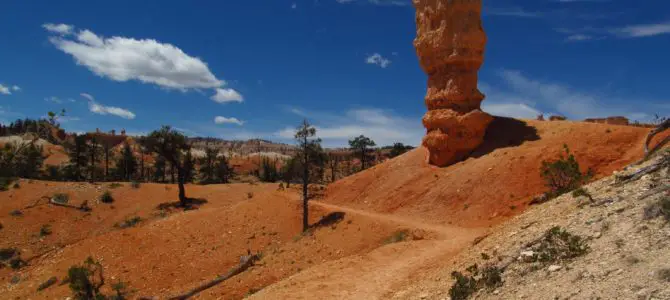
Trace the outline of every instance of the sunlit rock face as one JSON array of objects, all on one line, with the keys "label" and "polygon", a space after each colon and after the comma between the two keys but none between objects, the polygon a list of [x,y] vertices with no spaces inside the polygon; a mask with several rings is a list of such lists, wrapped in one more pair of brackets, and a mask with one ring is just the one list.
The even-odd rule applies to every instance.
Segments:
[{"label": "sunlit rock face", "polygon": [[439,166],[446,166],[463,159],[482,143],[486,129],[493,118],[480,110],[480,106],[485,96],[477,89],[478,71],[482,64],[486,40],[486,35],[482,27],[481,16],[482,0],[412,0],[416,11],[417,34],[414,43],[421,67],[428,76],[427,93],[424,101],[429,111],[423,116],[423,125],[428,130],[422,145],[429,150],[428,163]]}]

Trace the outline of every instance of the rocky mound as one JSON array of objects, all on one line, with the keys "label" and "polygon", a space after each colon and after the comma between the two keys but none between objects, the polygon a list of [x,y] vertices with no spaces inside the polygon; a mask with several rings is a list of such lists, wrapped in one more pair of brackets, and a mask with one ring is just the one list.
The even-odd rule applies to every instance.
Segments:
[{"label": "rocky mound", "polygon": [[542,161],[557,158],[565,143],[577,159],[584,171],[590,167],[599,179],[643,157],[643,145],[649,129],[635,127],[564,121],[549,122],[533,121],[521,121],[505,118],[496,118],[489,128],[484,142],[474,153],[472,157],[446,168],[437,168],[425,163],[426,150],[422,148],[417,149],[365,171],[338,181],[328,187],[325,202],[374,211],[424,219],[428,222],[473,227],[492,225],[524,211],[533,197],[546,191],[539,172]]},{"label": "rocky mound", "polygon": [[[386,295],[386,299],[446,299],[449,295],[449,290],[453,283],[452,272],[456,271],[466,273],[465,269],[477,263],[480,269],[488,265],[496,265],[500,267],[501,280],[490,287],[475,292],[472,298],[481,299],[670,299],[670,188],[670,151],[665,149],[665,153],[647,162],[593,183],[585,187],[589,195],[575,197],[571,194],[566,194],[549,202],[530,209],[524,214],[491,229],[482,241],[430,270],[426,270],[420,275],[421,279]],[[547,256],[547,249],[560,249],[556,243],[544,243],[545,248],[529,246],[545,240],[555,227],[581,240],[570,245],[582,244],[585,250],[570,258]],[[652,172],[627,180],[622,179],[654,165],[662,165]]]}]

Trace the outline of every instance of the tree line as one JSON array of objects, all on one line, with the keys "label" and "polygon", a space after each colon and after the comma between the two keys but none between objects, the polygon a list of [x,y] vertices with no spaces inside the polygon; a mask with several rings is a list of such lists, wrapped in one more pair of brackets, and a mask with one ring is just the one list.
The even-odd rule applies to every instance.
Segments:
[{"label": "tree line", "polygon": [[[179,199],[181,204],[186,204],[188,200],[184,185],[195,182],[203,184],[228,183],[235,175],[227,157],[216,148],[206,148],[202,157],[193,158],[191,142],[185,135],[169,126],[164,126],[143,137],[136,137],[133,142],[125,137],[95,133],[79,134],[75,133],[64,139],[63,146],[68,157],[67,163],[59,166],[52,165],[44,167],[43,149],[37,142],[39,135],[32,140],[21,143],[7,143],[0,152],[0,177],[5,178],[17,177],[61,181],[126,181],[176,183],[179,187]],[[292,183],[325,183],[370,167],[378,160],[379,155],[374,154],[380,151],[373,140],[362,135],[349,141],[350,148],[348,153],[327,152],[321,145],[321,140],[316,137],[316,129],[305,120],[296,131],[296,145],[299,151],[287,160],[273,159],[259,155],[259,169],[256,174],[261,181],[268,182],[283,181],[288,188]],[[40,126],[60,129],[57,118],[63,114],[49,113],[49,120],[19,120],[3,127],[3,133],[16,134],[38,131]],[[398,155],[408,150],[407,146],[398,143],[391,147],[390,156]],[[113,148],[122,143],[121,152],[117,155],[113,153]],[[356,158],[360,164],[355,165],[352,158]]]}]

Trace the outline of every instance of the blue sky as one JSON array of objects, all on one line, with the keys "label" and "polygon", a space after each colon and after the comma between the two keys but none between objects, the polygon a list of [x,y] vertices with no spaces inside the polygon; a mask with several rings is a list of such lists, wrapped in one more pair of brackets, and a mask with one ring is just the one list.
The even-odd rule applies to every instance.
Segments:
[{"label": "blue sky", "polygon": [[[415,36],[414,11],[409,0],[309,0],[179,1],[18,1],[4,1],[0,13],[0,28],[4,28],[0,51],[0,122],[44,116],[48,110],[67,109],[67,117],[62,119],[63,126],[70,131],[125,129],[130,133],[146,133],[166,123],[189,134],[234,139],[259,137],[291,143],[291,130],[304,116],[314,123],[327,146],[345,145],[348,138],[362,133],[385,145],[397,141],[417,145],[424,132],[420,120],[424,112],[426,77],[419,66],[412,42]],[[669,115],[670,97],[667,93],[670,45],[670,2],[659,0],[484,0],[483,24],[489,38],[479,84],[487,96],[482,108],[492,114],[531,118],[540,113],[562,114],[575,119],[613,115],[648,121],[654,114]]]}]

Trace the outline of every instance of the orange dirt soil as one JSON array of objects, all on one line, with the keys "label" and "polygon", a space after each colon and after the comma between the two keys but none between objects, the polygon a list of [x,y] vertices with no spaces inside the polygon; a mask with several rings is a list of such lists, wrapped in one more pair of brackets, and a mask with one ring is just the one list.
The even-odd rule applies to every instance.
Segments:
[{"label": "orange dirt soil", "polygon": [[[584,168],[593,168],[599,178],[643,157],[642,143],[650,129],[591,123],[519,121],[499,118],[492,123],[484,143],[471,158],[446,168],[436,168],[425,163],[426,149],[418,149],[330,185],[323,196],[310,204],[311,224],[330,212],[345,212],[342,222],[316,229],[312,235],[301,236],[301,202],[297,189],[278,190],[276,184],[186,185],[187,196],[208,200],[197,211],[157,210],[159,203],[176,201],[176,185],[144,184],[136,190],[127,183],[112,190],[108,184],[71,183],[21,180],[19,188],[0,193],[0,248],[16,247],[29,265],[19,270],[0,268],[0,295],[7,299],[52,299],[70,296],[67,284],[58,284],[37,293],[37,286],[53,276],[63,279],[69,267],[91,256],[103,263],[107,280],[106,292],[112,283],[122,280],[135,292],[132,297],[153,296],[163,298],[186,291],[227,272],[249,251],[262,253],[262,259],[251,269],[200,294],[199,299],[240,299],[248,293],[263,289],[252,297],[259,299],[315,299],[319,298],[380,299],[418,274],[424,266],[438,264],[471,244],[472,240],[486,233],[493,226],[523,211],[532,197],[545,190],[538,171],[542,160],[556,158],[565,142]],[[68,193],[74,206],[86,200],[93,209],[90,213],[44,204],[25,209],[43,196],[51,196],[56,193]],[[135,215],[144,219],[135,228],[118,229],[114,225]],[[387,243],[387,239],[399,231],[406,231],[411,242]],[[111,191],[115,201],[110,205],[96,200],[106,190]],[[39,237],[40,227],[49,223],[53,234]],[[23,216],[11,216],[10,212],[19,209]],[[19,283],[9,284],[12,278],[19,279]]]}]

